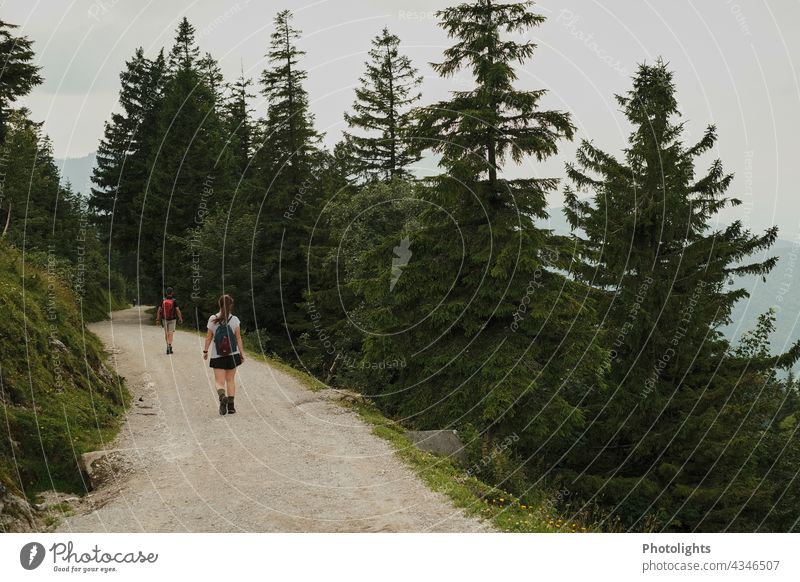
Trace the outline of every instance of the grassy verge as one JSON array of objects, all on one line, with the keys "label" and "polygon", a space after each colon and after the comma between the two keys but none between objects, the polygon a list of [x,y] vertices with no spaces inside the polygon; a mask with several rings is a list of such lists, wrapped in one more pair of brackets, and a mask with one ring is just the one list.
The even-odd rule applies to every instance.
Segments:
[{"label": "grassy verge", "polygon": [[467,514],[488,520],[498,531],[505,532],[553,533],[557,532],[588,531],[582,524],[563,522],[544,505],[534,506],[526,505],[513,495],[486,483],[469,474],[449,459],[434,455],[420,450],[405,436],[405,429],[398,423],[385,417],[373,404],[362,402],[352,402],[347,405],[358,413],[363,420],[373,426],[373,433],[389,442],[399,456],[421,479],[431,490],[444,494],[458,507],[464,509]]},{"label": "grassy verge", "polygon": [[33,500],[38,492],[51,489],[82,494],[87,490],[77,460],[82,453],[101,448],[114,439],[122,422],[125,405],[129,397],[124,381],[103,364],[106,356],[101,341],[84,327],[75,296],[64,281],[46,269],[23,263],[20,251],[0,243],[0,304],[3,308],[3,316],[0,320],[0,341],[4,348],[0,353],[0,483]]}]

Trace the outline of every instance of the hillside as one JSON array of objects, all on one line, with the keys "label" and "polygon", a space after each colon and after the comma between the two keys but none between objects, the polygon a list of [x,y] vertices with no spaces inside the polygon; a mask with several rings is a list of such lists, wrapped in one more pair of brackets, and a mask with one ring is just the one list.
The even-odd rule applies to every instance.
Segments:
[{"label": "hillside", "polygon": [[77,158],[55,159],[55,161],[60,171],[63,183],[69,182],[73,191],[88,197],[91,186],[91,177],[96,161],[96,154],[93,152],[85,156]]},{"label": "hillside", "polygon": [[[778,263],[764,281],[760,276],[742,277],[731,281],[731,286],[746,289],[750,295],[749,299],[737,303],[732,314],[733,323],[722,328],[723,333],[736,344],[742,334],[755,327],[758,316],[772,308],[776,309],[776,330],[770,339],[774,354],[784,351],[800,338],[800,279],[798,265],[800,258],[800,244],[780,239],[762,256],[755,256],[752,260],[761,260],[774,256],[778,257]],[[555,234],[568,235],[570,230],[562,208],[548,208],[549,218],[538,223],[540,227],[552,229]],[[800,370],[800,363],[795,369]]]},{"label": "hillside", "polygon": [[800,248],[798,244],[779,239],[765,256],[779,256],[778,263],[765,281],[758,277],[745,277],[734,283],[736,287],[745,288],[750,294],[750,299],[737,303],[733,315],[733,323],[722,329],[729,338],[738,339],[741,334],[754,327],[757,317],[772,307],[776,309],[776,331],[770,339],[774,354],[784,350],[800,338],[800,326],[798,321],[800,314],[800,283],[797,271]]},{"label": "hillside", "polygon": [[18,498],[14,503],[12,496],[20,495],[31,500],[41,491],[86,492],[86,486],[76,461],[81,453],[100,448],[116,434],[128,395],[122,380],[104,364],[105,355],[99,339],[84,328],[74,295],[53,270],[44,265],[35,266],[15,249],[4,243],[0,247],[0,303],[3,313],[0,323],[0,341],[5,348],[0,353],[0,401],[3,411],[4,428],[0,440],[0,531],[19,529],[18,516],[11,515],[13,508],[20,506]]}]

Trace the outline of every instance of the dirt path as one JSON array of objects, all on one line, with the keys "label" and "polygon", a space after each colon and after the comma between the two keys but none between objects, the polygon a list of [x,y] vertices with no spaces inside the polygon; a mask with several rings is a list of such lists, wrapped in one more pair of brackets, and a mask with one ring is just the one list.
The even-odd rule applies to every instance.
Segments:
[{"label": "dirt path", "polygon": [[107,448],[121,449],[130,468],[88,497],[79,512],[58,526],[61,532],[214,532],[247,531],[261,532],[376,531],[490,531],[489,525],[465,516],[443,496],[430,492],[356,414],[332,402],[325,392],[312,393],[290,377],[253,358],[240,367],[235,415],[220,416],[211,373],[201,358],[202,338],[192,333],[176,333],[173,356],[164,355],[163,333],[142,310],[136,308],[113,313],[113,320],[90,326],[113,351],[118,373],[124,376],[135,399],[120,437]]}]

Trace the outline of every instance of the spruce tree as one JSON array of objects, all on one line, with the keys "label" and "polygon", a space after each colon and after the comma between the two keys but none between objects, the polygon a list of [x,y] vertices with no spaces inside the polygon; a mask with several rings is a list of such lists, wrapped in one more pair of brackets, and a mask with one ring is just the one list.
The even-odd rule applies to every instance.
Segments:
[{"label": "spruce tree", "polygon": [[559,274],[561,252],[546,232],[535,227],[533,217],[544,216],[545,194],[556,186],[556,179],[507,179],[501,173],[504,159],[521,160],[529,156],[543,160],[557,151],[559,141],[574,134],[568,113],[539,110],[536,105],[545,92],[516,90],[513,64],[526,62],[535,48],[531,42],[515,40],[545,19],[531,12],[531,2],[498,3],[480,0],[439,11],[442,26],[457,42],[435,68],[446,77],[464,68],[474,76],[474,90],[453,92],[451,99],[424,108],[418,115],[420,136],[440,157],[446,173],[427,182],[422,195],[427,209],[420,213],[418,225],[380,246],[371,262],[378,276],[360,284],[370,307],[371,333],[365,343],[365,363],[405,360],[411,364],[396,371],[392,382],[378,388],[378,404],[422,429],[476,425],[488,439],[515,434],[520,473],[536,473],[580,425],[581,416],[570,396],[595,383],[604,352],[591,344],[594,329],[585,311],[579,287]]},{"label": "spruce tree", "polygon": [[[7,212],[2,234],[20,249],[45,252],[51,244],[59,254],[69,251],[69,245],[64,245],[59,230],[74,218],[77,223],[77,217],[72,217],[69,192],[59,186],[58,170],[53,160],[50,142],[42,133],[42,125],[30,121],[27,109],[11,110],[7,120],[7,131],[6,140],[0,151],[4,165],[3,171],[2,198]],[[60,202],[64,205],[62,214],[67,213],[61,223],[54,218]]]},{"label": "spruce tree", "polygon": [[6,122],[9,113],[8,109],[17,99],[26,95],[37,85],[43,82],[39,74],[40,67],[32,63],[35,54],[32,48],[32,42],[26,37],[15,36],[13,32],[18,26],[0,20],[0,146],[5,142]]},{"label": "spruce tree", "polygon": [[251,162],[254,149],[254,131],[252,115],[253,111],[248,102],[254,96],[248,92],[253,81],[246,78],[243,71],[239,78],[228,87],[229,96],[224,106],[224,120],[228,142],[228,147],[231,151],[235,171],[239,181],[249,177],[252,169]]},{"label": "spruce tree", "polygon": [[190,24],[187,17],[183,17],[178,26],[173,46],[169,53],[168,62],[168,67],[171,74],[175,74],[179,70],[186,70],[195,69],[200,57],[200,51],[196,44],[194,26]]},{"label": "spruce tree", "polygon": [[113,114],[105,126],[104,137],[98,148],[96,164],[92,176],[93,187],[89,197],[89,207],[102,239],[108,247],[114,266],[132,281],[136,275],[136,256],[142,208],[135,203],[145,190],[150,179],[150,161],[158,143],[156,119],[162,103],[166,72],[165,58],[162,50],[153,61],[146,58],[142,49],[138,48],[120,75],[121,85],[119,96],[120,112]]},{"label": "spruce tree", "polygon": [[712,125],[696,144],[686,146],[671,72],[661,60],[652,66],[641,65],[628,95],[616,97],[633,130],[620,159],[584,141],[567,173],[577,189],[591,192],[589,200],[579,199],[577,190],[568,187],[566,213],[573,227],[586,233],[579,242],[585,259],[577,273],[598,292],[612,352],[607,394],[593,393],[586,403],[588,428],[566,462],[575,477],[574,486],[587,500],[600,500],[630,527],[640,527],[647,520],[666,530],[750,530],[773,496],[769,486],[758,486],[759,442],[778,406],[775,399],[773,367],[791,365],[800,353],[799,345],[780,357],[770,357],[763,348],[768,328],[765,324],[741,350],[733,350],[718,328],[729,322],[733,303],[748,296],[746,290],[729,287],[729,281],[741,274],[767,275],[777,259],[749,260],[751,256],[769,249],[778,234],[774,227],[760,235],[752,234],[738,220],[723,228],[713,228],[717,212],[740,201],[725,195],[732,179],[717,159],[703,176],[696,173],[697,158],[713,149],[718,138]]},{"label": "spruce tree", "polygon": [[181,239],[217,206],[226,206],[231,190],[230,158],[225,149],[225,131],[216,107],[216,97],[194,58],[185,57],[199,52],[193,41],[193,27],[184,19],[178,28],[176,43],[170,54],[179,56],[171,60],[178,65],[169,77],[155,123],[159,141],[151,151],[149,180],[136,201],[136,207],[142,210],[137,250],[139,280],[145,293],[160,295],[162,287],[171,286],[184,291],[190,287],[190,260],[180,255]]},{"label": "spruce tree", "polygon": [[224,92],[224,78],[218,63],[211,54],[207,52],[201,59],[197,61],[197,68],[203,80],[212,93],[215,103],[221,106],[223,102]]},{"label": "spruce tree", "polygon": [[420,159],[419,147],[409,142],[409,124],[408,113],[421,96],[419,88],[422,78],[407,56],[399,54],[400,39],[385,29],[373,39],[365,74],[361,77],[352,114],[345,114],[345,118],[351,130],[366,132],[367,136],[346,132],[345,139],[358,174],[371,179],[387,180],[410,177],[407,167]]},{"label": "spruce tree", "polygon": [[[10,114],[9,106],[19,98],[29,93],[34,87],[42,82],[39,72],[40,68],[31,62],[34,56],[31,41],[25,37],[14,36],[11,32],[19,26],[0,20],[0,148],[6,141],[8,119]],[[0,232],[5,236],[11,222],[14,210],[13,203],[10,196],[4,196],[0,200]]]},{"label": "spruce tree", "polygon": [[261,145],[272,160],[273,178],[298,186],[308,168],[308,162],[320,137],[314,129],[314,119],[308,107],[308,95],[303,85],[308,75],[298,64],[305,52],[296,47],[296,40],[300,38],[300,31],[291,27],[292,13],[285,9],[276,15],[269,49],[266,56],[269,64],[261,76],[262,92],[269,102],[265,130],[265,143]]},{"label": "spruce tree", "polygon": [[301,307],[306,283],[306,251],[319,193],[320,176],[314,172],[319,165],[319,134],[315,131],[308,105],[308,96],[303,84],[308,74],[300,67],[300,60],[304,53],[295,44],[301,33],[291,26],[292,13],[287,10],[277,14],[267,56],[268,66],[261,76],[262,90],[268,101],[267,117],[259,131],[261,142],[257,144],[256,166],[254,211],[258,213],[261,236],[253,242],[252,276],[255,308],[260,331],[269,334],[275,350],[290,352],[289,340],[293,329],[302,328],[306,317]]}]

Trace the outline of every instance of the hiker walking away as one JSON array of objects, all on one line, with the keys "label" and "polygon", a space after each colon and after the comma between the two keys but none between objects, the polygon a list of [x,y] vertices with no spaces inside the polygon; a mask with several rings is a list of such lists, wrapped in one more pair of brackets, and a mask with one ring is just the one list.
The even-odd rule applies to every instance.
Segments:
[{"label": "hiker walking away", "polygon": [[173,295],[173,290],[171,286],[166,289],[166,295],[162,300],[158,308],[156,319],[156,325],[163,324],[165,335],[165,340],[167,345],[166,354],[173,354],[172,344],[176,325],[176,320],[183,324],[183,316]]},{"label": "hiker walking away", "polygon": [[209,347],[211,347],[210,366],[214,371],[215,384],[219,400],[219,415],[235,413],[234,399],[235,395],[235,378],[237,367],[245,361],[245,357],[240,332],[240,319],[233,314],[232,310],[234,301],[230,295],[224,294],[218,300],[219,311],[210,317],[208,321],[203,356],[204,360],[209,358]]}]

